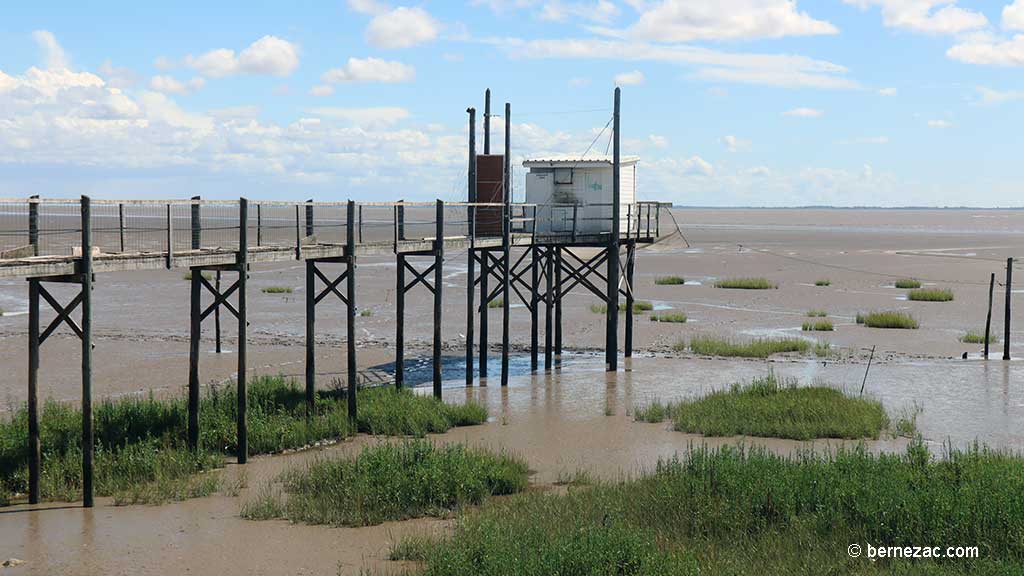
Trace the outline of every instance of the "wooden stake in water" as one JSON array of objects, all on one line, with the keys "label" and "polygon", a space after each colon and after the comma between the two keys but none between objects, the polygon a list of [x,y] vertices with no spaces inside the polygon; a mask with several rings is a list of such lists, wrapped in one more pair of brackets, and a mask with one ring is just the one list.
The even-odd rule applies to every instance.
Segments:
[{"label": "wooden stake in water", "polygon": [[992,308],[994,292],[995,273],[992,273],[990,277],[990,284],[988,302],[988,307],[985,327],[984,342],[984,358],[988,359],[989,355],[990,335],[991,326]]},{"label": "wooden stake in water", "polygon": [[864,389],[866,385],[866,382],[871,365],[873,360],[873,356],[875,351],[875,347],[873,344],[869,357],[869,361],[867,365],[863,379],[862,384],[860,391],[860,396],[863,396]]}]

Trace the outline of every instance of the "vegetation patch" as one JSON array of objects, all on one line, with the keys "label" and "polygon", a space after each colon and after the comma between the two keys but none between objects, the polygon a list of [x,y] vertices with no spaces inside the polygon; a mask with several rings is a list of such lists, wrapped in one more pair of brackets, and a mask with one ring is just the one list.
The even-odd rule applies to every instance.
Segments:
[{"label": "vegetation patch", "polygon": [[[234,386],[209,388],[200,399],[200,447],[195,453],[186,448],[187,406],[185,398],[166,399],[130,397],[100,401],[94,405],[94,430],[96,457],[96,494],[127,503],[155,502],[207,494],[218,490],[217,475],[204,473],[222,465],[225,455],[236,453],[237,394]],[[247,389],[249,448],[251,454],[273,453],[303,447],[319,441],[341,439],[352,434],[344,391],[317,391],[313,416],[307,420],[304,389],[281,377],[262,377],[251,380]],[[431,397],[387,388],[359,390],[360,415],[357,429],[369,433],[419,436],[431,432],[443,432],[454,426],[485,423],[488,411],[480,404],[447,405]],[[78,407],[50,400],[43,404],[40,416],[42,453],[41,470],[41,495],[44,500],[75,500],[81,492],[81,413]],[[16,409],[11,419],[0,421],[0,501],[28,491],[27,408]]]},{"label": "vegetation patch", "polygon": [[[635,301],[633,305],[633,313],[641,313],[653,310],[653,303],[646,301]],[[590,305],[590,311],[599,314],[607,314],[608,309],[607,305],[603,303]],[[620,313],[625,312],[626,308],[626,303],[619,303],[618,308]]]},{"label": "vegetation patch", "polygon": [[[959,338],[962,343],[979,344],[984,344],[985,340],[985,334],[979,331],[969,331]],[[999,342],[999,338],[998,334],[990,333],[989,336],[989,342],[992,343]]]},{"label": "vegetation patch", "polygon": [[295,522],[344,526],[367,526],[387,521],[426,516],[442,516],[460,507],[479,504],[488,496],[512,494],[526,489],[528,469],[526,463],[514,457],[459,445],[438,446],[431,442],[420,440],[365,447],[358,456],[351,458],[324,459],[285,473],[281,478],[282,491],[265,490],[261,496],[243,508],[242,517],[253,519],[285,518]]},{"label": "vegetation patch", "polygon": [[877,311],[866,313],[858,313],[856,317],[856,323],[872,328],[895,329],[915,329],[919,328],[919,323],[911,314],[901,311]]},{"label": "vegetation patch", "polygon": [[658,277],[654,280],[656,285],[685,285],[685,278],[678,276],[665,276],[663,277]]},{"label": "vegetation patch", "polygon": [[802,331],[834,331],[834,326],[832,322],[827,320],[818,320],[816,321],[803,322],[802,327]]},{"label": "vegetation patch", "polygon": [[362,317],[369,317],[373,316],[373,310],[369,308],[362,308],[364,309],[360,309],[359,316]]},{"label": "vegetation patch", "polygon": [[951,301],[955,298],[952,290],[948,289],[926,288],[922,288],[909,291],[907,295],[908,300],[915,301],[938,302],[946,302]]},{"label": "vegetation patch", "polygon": [[[212,280],[213,277],[211,273],[205,271],[200,274],[202,278],[208,281]],[[191,281],[193,277],[193,274],[191,270],[188,271],[183,274],[183,279],[187,281]]]},{"label": "vegetation patch", "polygon": [[262,292],[268,294],[293,294],[293,288],[284,286],[269,286],[261,289]]},{"label": "vegetation patch", "polygon": [[[652,475],[557,493],[533,491],[497,500],[464,515],[451,532],[439,537],[419,535],[398,542],[391,552],[394,559],[421,561],[419,573],[433,576],[461,576],[467,574],[504,574],[673,575],[724,574],[751,576],[770,574],[814,575],[827,574],[887,575],[894,574],[1009,574],[1024,571],[1024,507],[1019,496],[1024,489],[1023,458],[986,449],[952,450],[944,458],[935,458],[921,442],[913,442],[904,453],[874,455],[863,446],[779,456],[759,448],[725,447],[716,450],[698,446],[675,458],[660,462]],[[866,551],[856,558],[846,552],[851,543],[893,546],[923,546],[922,542],[981,547],[978,559],[869,559]]]},{"label": "vegetation patch", "polygon": [[751,290],[772,289],[777,289],[778,285],[764,278],[734,278],[732,279],[723,279],[715,282],[714,285],[716,288],[729,289],[747,289]]},{"label": "vegetation patch", "polygon": [[[757,358],[766,358],[774,354],[792,352],[807,352],[811,347],[811,343],[804,339],[795,337],[773,338],[760,338],[748,341],[738,341],[726,338],[711,336],[694,336],[689,343],[689,349],[695,354],[711,356]],[[676,350],[685,349],[685,346],[677,345]]]},{"label": "vegetation patch", "polygon": [[654,314],[650,315],[650,319],[652,322],[675,323],[686,323],[688,319],[686,313],[664,313],[662,314]]},{"label": "vegetation patch", "polygon": [[495,298],[489,302],[487,306],[491,309],[496,309],[504,307],[504,298]]},{"label": "vegetation patch", "polygon": [[806,316],[812,318],[822,318],[828,316],[828,312],[824,310],[810,310],[806,312]]},{"label": "vegetation patch", "polygon": [[828,279],[820,279],[815,281],[815,286],[820,287],[826,287],[831,285],[831,281]]},{"label": "vegetation patch", "polygon": [[921,281],[914,279],[907,278],[905,279],[900,279],[896,280],[894,284],[896,288],[901,289],[917,289],[921,287]]}]

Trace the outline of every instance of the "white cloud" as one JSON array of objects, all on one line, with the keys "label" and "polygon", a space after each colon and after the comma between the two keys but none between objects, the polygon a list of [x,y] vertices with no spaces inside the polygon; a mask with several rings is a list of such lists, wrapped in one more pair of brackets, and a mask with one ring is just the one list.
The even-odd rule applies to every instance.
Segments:
[{"label": "white cloud", "polygon": [[783,112],[783,115],[792,117],[807,118],[820,118],[825,114],[822,110],[810,108],[802,107],[793,109]]},{"label": "white cloud", "polygon": [[929,34],[956,34],[986,27],[989,21],[982,13],[958,7],[957,0],[842,0],[847,4],[854,5],[864,9],[874,6],[880,6],[885,26]]},{"label": "white cloud", "polygon": [[748,140],[742,139],[733,135],[726,135],[720,141],[725,145],[729,152],[736,152],[748,149],[752,143]]},{"label": "white cloud", "polygon": [[638,85],[644,83],[645,77],[641,71],[635,70],[634,71],[617,74],[614,78],[615,85],[619,86]]},{"label": "white cloud", "polygon": [[311,96],[318,97],[322,97],[329,96],[334,94],[335,90],[332,86],[324,85],[316,85],[310,89],[309,94]]},{"label": "white cloud", "polygon": [[267,35],[249,45],[236,57],[234,50],[224,48],[212,50],[197,57],[190,55],[186,57],[185,63],[206,77],[219,78],[241,73],[258,75],[289,76],[299,66],[299,49],[295,44],[279,38]]},{"label": "white cloud", "polygon": [[878,94],[882,96],[896,96],[898,93],[898,89],[893,87],[888,87],[886,88],[882,88],[878,90]]},{"label": "white cloud", "polygon": [[345,66],[341,68],[330,69],[321,76],[322,83],[352,83],[367,82],[396,83],[412,81],[415,77],[415,67],[396,61],[389,61],[372,57],[364,59],[349,58]]},{"label": "white cloud", "polygon": [[775,86],[844,89],[858,88],[859,84],[844,76],[848,69],[840,65],[799,55],[781,54],[756,54],[718,51],[696,46],[651,44],[612,40],[584,39],[553,39],[525,40],[513,38],[505,38],[490,41],[500,46],[513,58],[552,59],[581,59],[623,61],[651,61],[698,66],[695,77]]},{"label": "white cloud", "polygon": [[687,42],[699,40],[739,40],[837,34],[839,30],[831,23],[813,18],[805,12],[799,11],[795,0],[664,0],[651,6],[636,4],[641,10],[640,18],[625,30],[600,30],[605,34],[642,41],[663,42]]},{"label": "white cloud", "polygon": [[151,89],[158,92],[175,94],[180,95],[186,95],[201,89],[205,84],[205,79],[201,77],[194,77],[186,82],[182,82],[169,75],[156,75],[151,78],[149,85]]},{"label": "white cloud", "polygon": [[867,136],[851,139],[841,140],[836,143],[846,145],[853,144],[881,145],[887,144],[891,141],[888,136]]},{"label": "white cloud", "polygon": [[438,36],[440,25],[428,12],[418,7],[399,7],[392,10],[378,14],[371,20],[365,32],[367,42],[373,46],[381,48],[406,48],[432,41]]},{"label": "white cloud", "polygon": [[51,32],[44,30],[35,30],[32,35],[37,44],[43,51],[45,56],[46,68],[51,69],[66,69],[70,67],[70,60],[66,53]]},{"label": "white cloud", "polygon": [[1024,0],[1016,0],[1013,4],[1005,6],[1002,12],[1002,28],[1010,30],[1024,30]]},{"label": "white cloud", "polygon": [[592,2],[566,2],[559,0],[553,0],[541,6],[540,19],[554,21],[563,21],[574,18],[602,23],[607,23],[613,20],[619,13],[619,8],[613,3],[608,0],[596,0]]},{"label": "white cloud", "polygon": [[139,83],[140,79],[139,75],[129,68],[113,65],[110,59],[106,59],[97,70],[108,85],[115,88],[123,89],[132,87]]},{"label": "white cloud", "polygon": [[927,123],[928,126],[932,128],[944,129],[952,127],[954,125],[950,122],[945,120],[938,119],[940,120],[929,120]]},{"label": "white cloud", "polygon": [[1012,39],[1004,40],[985,35],[970,39],[953,46],[947,52],[947,56],[952,59],[971,64],[1001,66],[1011,67],[1024,66],[1024,34],[1017,34]]},{"label": "white cloud", "polygon": [[666,148],[668,145],[668,139],[664,136],[653,134],[648,135],[648,139],[651,145],[657,148]]},{"label": "white cloud", "polygon": [[384,3],[380,2],[377,0],[348,0],[347,4],[351,10],[359,13],[366,14],[375,15],[383,13],[388,10],[388,6]]},{"label": "white cloud", "polygon": [[377,128],[390,126],[402,120],[409,118],[410,114],[406,109],[398,107],[379,107],[357,108],[331,107],[308,108],[305,113],[325,118],[342,120],[361,127]]},{"label": "white cloud", "polygon": [[999,104],[1005,102],[1024,99],[1024,91],[1003,91],[997,90],[983,86],[976,86],[979,98],[976,102],[977,104],[988,105]]}]

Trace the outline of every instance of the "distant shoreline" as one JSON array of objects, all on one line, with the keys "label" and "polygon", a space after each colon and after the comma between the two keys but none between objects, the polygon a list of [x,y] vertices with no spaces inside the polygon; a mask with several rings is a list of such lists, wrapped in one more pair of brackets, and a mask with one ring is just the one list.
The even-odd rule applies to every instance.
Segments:
[{"label": "distant shoreline", "polygon": [[799,206],[712,206],[686,205],[674,205],[671,207],[676,209],[727,210],[835,210],[839,211],[868,210],[903,211],[1024,211],[1024,207],[974,207],[970,206],[950,207],[924,206],[904,206],[896,207],[874,206],[835,206],[821,205]]}]

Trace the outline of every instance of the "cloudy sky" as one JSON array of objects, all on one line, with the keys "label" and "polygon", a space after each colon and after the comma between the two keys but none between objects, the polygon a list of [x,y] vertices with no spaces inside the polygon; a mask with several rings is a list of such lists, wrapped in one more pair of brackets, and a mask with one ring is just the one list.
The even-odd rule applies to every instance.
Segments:
[{"label": "cloudy sky", "polygon": [[[483,107],[483,90],[492,88],[496,110],[511,101],[514,161],[530,155],[605,153],[614,85],[623,87],[623,153],[640,155],[639,196],[690,205],[939,205],[1024,206],[1020,132],[1024,122],[1024,0],[462,0],[404,3],[375,0],[264,2],[37,2],[6,4],[0,27],[0,196],[185,197],[189,196],[335,200],[464,199],[467,106]],[[501,142],[500,119],[495,120],[494,141]]]}]

